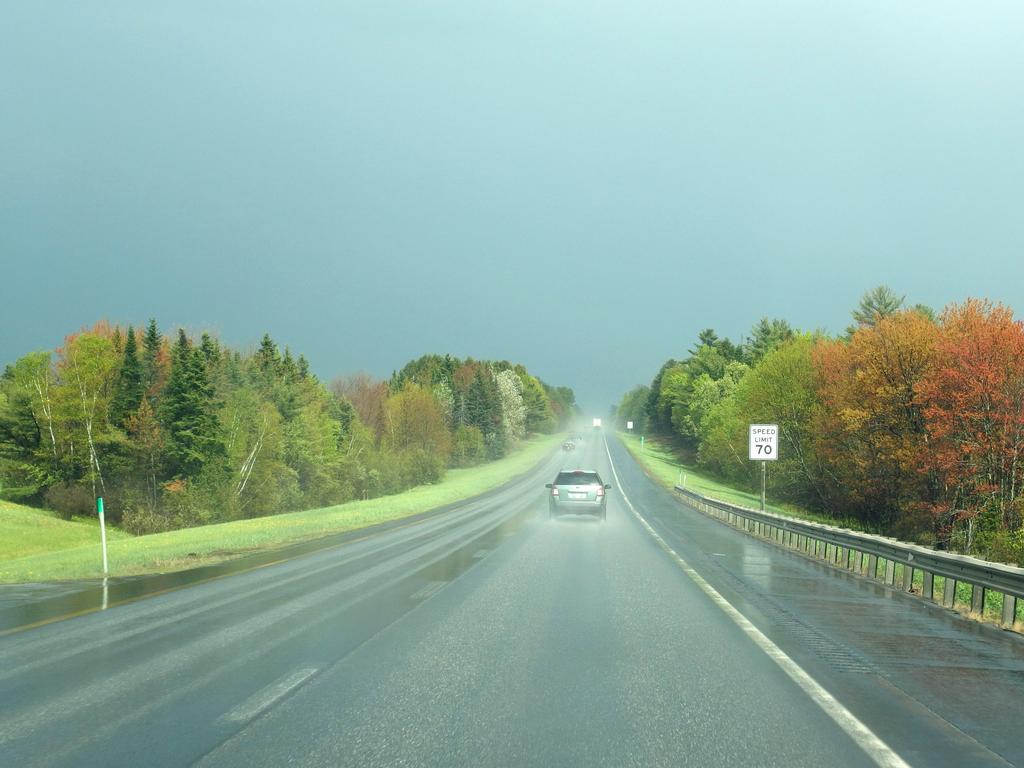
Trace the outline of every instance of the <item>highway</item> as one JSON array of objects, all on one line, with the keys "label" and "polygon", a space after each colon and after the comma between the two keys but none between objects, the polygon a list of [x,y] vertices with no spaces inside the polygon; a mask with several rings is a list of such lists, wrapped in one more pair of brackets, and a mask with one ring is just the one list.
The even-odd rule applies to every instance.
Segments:
[{"label": "highway", "polygon": [[[1024,766],[1024,644],[1022,637],[965,620],[949,611],[744,535],[685,507],[646,477],[615,437],[593,432],[574,453],[560,453],[502,489],[439,514],[283,562],[0,637],[0,766],[711,766]],[[607,523],[581,518],[548,520],[544,486],[562,465],[596,469],[610,485]]]}]

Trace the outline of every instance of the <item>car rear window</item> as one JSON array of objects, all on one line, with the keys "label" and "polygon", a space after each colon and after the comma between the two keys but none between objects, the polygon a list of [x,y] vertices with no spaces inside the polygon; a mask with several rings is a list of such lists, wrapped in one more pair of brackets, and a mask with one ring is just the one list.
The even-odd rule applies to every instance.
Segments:
[{"label": "car rear window", "polygon": [[559,473],[555,481],[554,485],[598,485],[602,484],[600,477],[596,472],[574,471],[564,471]]}]

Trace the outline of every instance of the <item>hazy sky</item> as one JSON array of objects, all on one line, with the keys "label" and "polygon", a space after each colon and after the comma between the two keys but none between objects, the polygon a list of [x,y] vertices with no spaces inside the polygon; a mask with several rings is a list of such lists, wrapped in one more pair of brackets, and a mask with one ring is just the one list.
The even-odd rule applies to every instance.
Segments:
[{"label": "hazy sky", "polygon": [[573,385],[582,404],[603,410],[627,388],[650,379],[664,358],[682,355],[703,326],[738,339],[760,316],[783,316],[799,327],[841,331],[860,294],[881,282],[934,307],[975,294],[1024,309],[1024,5],[1011,2],[667,2],[376,0],[369,2],[60,2],[0,0],[0,363],[59,342],[65,333],[99,319],[213,330],[230,345],[250,346],[265,332],[307,355],[322,378],[363,369],[382,376],[426,351],[518,360],[550,383]]}]

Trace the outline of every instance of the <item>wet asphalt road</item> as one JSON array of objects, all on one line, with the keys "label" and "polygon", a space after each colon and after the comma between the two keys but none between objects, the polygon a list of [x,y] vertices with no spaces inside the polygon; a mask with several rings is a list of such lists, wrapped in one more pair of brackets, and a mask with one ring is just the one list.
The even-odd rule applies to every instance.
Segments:
[{"label": "wet asphalt road", "polygon": [[[877,762],[716,604],[654,540],[624,503],[622,490],[654,529],[701,577],[901,759],[914,766],[1024,765],[1024,644],[1019,637],[963,620],[945,610],[745,536],[690,510],[650,482],[614,439],[589,435],[583,446],[495,494],[428,519],[285,562],[0,638],[0,765],[83,766],[670,766],[860,766]],[[543,486],[562,463],[596,469],[615,486],[608,450],[622,485],[610,494],[607,524],[587,519],[547,520]]]}]

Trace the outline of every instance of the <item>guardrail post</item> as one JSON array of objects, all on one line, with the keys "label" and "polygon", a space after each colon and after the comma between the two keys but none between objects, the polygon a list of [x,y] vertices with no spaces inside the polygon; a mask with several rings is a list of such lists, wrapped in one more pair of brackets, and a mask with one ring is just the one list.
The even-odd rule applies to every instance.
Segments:
[{"label": "guardrail post", "polygon": [[1016,607],[1017,599],[1015,596],[1003,593],[1003,602],[1001,624],[1004,628],[1012,629],[1014,625],[1016,617]]},{"label": "guardrail post", "polygon": [[972,584],[971,603],[971,612],[981,615],[983,613],[984,605],[984,597],[985,591],[984,587],[976,584]]},{"label": "guardrail post", "polygon": [[867,574],[870,578],[875,579],[877,578],[877,562],[878,560],[877,555],[869,554],[868,559]]},{"label": "guardrail post", "polygon": [[922,593],[925,598],[929,600],[934,600],[934,574],[929,571],[923,571],[923,580]]},{"label": "guardrail post", "polygon": [[913,587],[913,576],[914,570],[913,566],[908,563],[904,564],[902,586],[903,591],[907,592],[911,592]]},{"label": "guardrail post", "polygon": [[955,579],[948,577],[945,579],[942,599],[942,606],[953,609],[955,601],[957,583]]},{"label": "guardrail post", "polygon": [[886,558],[884,581],[885,584],[890,585],[894,585],[895,579],[895,562]]}]

